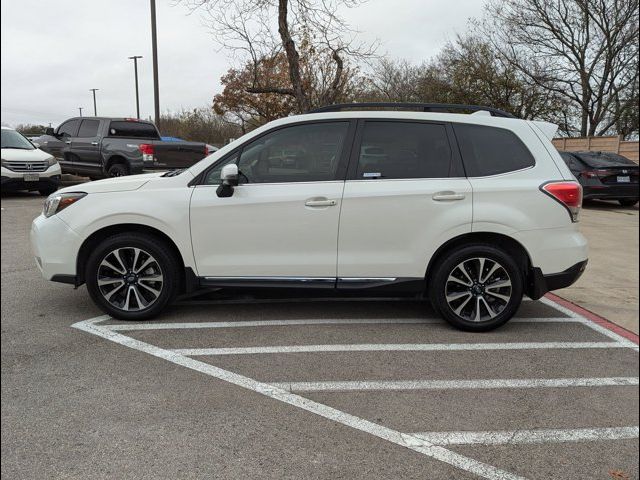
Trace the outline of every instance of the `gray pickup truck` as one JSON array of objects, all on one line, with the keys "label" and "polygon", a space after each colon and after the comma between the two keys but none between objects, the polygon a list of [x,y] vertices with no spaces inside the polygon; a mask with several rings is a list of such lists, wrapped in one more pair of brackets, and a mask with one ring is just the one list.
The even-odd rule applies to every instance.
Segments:
[{"label": "gray pickup truck", "polygon": [[95,179],[141,173],[147,170],[166,170],[186,168],[196,163],[210,153],[207,145],[203,143],[189,142],[162,141],[159,132],[153,123],[136,119],[95,117],[76,117],[65,121],[55,129],[49,128],[44,135],[37,140],[41,149],[55,156],[60,164],[62,172],[85,176]]}]

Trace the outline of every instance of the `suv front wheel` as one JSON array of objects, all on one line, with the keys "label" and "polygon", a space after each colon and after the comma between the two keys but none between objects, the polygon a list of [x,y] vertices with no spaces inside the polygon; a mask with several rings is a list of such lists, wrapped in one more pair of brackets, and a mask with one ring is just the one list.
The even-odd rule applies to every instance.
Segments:
[{"label": "suv front wheel", "polygon": [[514,259],[507,253],[502,250],[486,244],[477,244],[465,247],[450,253],[437,264],[430,278],[429,291],[432,305],[449,323],[458,328],[469,331],[489,331],[506,323],[516,312],[521,303],[523,292],[523,274]]},{"label": "suv front wheel", "polygon": [[139,233],[123,233],[106,238],[94,250],[86,263],[85,279],[90,296],[97,305],[113,317],[123,320],[145,320],[157,315],[172,301],[177,293],[180,273],[178,263],[173,253],[164,242],[150,235]]}]

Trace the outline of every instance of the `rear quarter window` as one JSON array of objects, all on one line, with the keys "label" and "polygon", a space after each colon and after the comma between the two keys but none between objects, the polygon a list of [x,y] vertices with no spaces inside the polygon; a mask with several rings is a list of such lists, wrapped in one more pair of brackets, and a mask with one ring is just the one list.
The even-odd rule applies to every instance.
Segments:
[{"label": "rear quarter window", "polygon": [[512,132],[506,129],[479,125],[455,124],[453,126],[462,156],[466,172],[468,177],[477,177],[488,176],[506,173],[531,167],[535,165],[535,159],[523,142]]},{"label": "rear quarter window", "polygon": [[154,125],[148,123],[129,121],[111,121],[109,128],[108,136],[115,137],[139,138],[152,139],[159,139],[157,131]]}]

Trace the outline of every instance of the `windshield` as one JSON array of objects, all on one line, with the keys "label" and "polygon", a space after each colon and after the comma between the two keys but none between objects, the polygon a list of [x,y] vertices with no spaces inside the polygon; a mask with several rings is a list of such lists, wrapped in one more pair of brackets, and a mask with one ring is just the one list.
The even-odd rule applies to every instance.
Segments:
[{"label": "windshield", "polygon": [[2,129],[1,134],[1,149],[13,149],[34,150],[35,148],[26,138],[16,131],[7,129]]},{"label": "windshield", "polygon": [[637,166],[637,164],[622,156],[614,153],[602,152],[595,153],[582,153],[578,154],[579,158],[592,168],[603,168],[619,166]]}]

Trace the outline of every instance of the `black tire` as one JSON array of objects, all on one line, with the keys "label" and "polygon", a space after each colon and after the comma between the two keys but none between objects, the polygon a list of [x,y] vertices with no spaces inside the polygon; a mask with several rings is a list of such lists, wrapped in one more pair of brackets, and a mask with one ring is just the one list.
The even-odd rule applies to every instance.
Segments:
[{"label": "black tire", "polygon": [[[89,294],[98,307],[113,317],[122,320],[146,320],[155,317],[169,304],[173,301],[178,291],[181,273],[178,259],[165,242],[151,235],[140,233],[121,233],[104,239],[93,251],[85,266],[85,280]],[[109,261],[112,265],[116,263],[112,253],[119,249],[120,267],[125,263],[134,263],[134,267],[129,270],[122,268],[125,273],[122,277],[123,289],[113,294],[113,303],[105,297],[112,291],[107,291],[107,287],[98,285],[98,275],[104,275],[105,270],[104,261]],[[137,274],[135,283],[127,283],[124,277],[137,268],[141,268],[148,257],[144,257],[143,252],[156,262]],[[159,276],[162,280],[158,282],[143,279],[145,272],[149,274],[148,278]],[[140,285],[144,281],[160,294],[150,294],[145,285]],[[109,277],[118,277],[123,274],[112,270]],[[128,293],[132,300],[124,297],[124,291],[136,290]],[[142,252],[135,258],[135,248]],[[115,305],[122,297],[122,306]],[[147,307],[142,304],[148,301]],[[114,290],[119,285],[115,283]],[[156,299],[150,300],[154,295]],[[135,300],[141,298],[142,302]]]},{"label": "black tire", "polygon": [[107,172],[109,177],[116,177],[125,176],[129,175],[129,171],[126,165],[120,163],[116,163],[112,165],[111,165],[108,170]]},{"label": "black tire", "polygon": [[[515,259],[503,250],[487,244],[473,244],[448,253],[437,262],[430,275],[428,286],[432,305],[445,320],[455,327],[467,331],[479,332],[492,330],[506,323],[517,311],[522,300],[524,276]],[[499,267],[493,274],[483,279],[496,263]],[[481,281],[477,281],[477,272],[482,264],[484,267],[483,274],[479,276]],[[467,277],[457,268],[461,265],[466,270]],[[459,313],[455,311],[466,301],[468,301]],[[474,314],[479,311],[479,320],[472,320],[471,317],[478,318]],[[465,285],[456,281],[456,278],[464,279]],[[511,286],[499,287],[494,286],[505,284],[509,282]],[[508,302],[497,297],[508,297]],[[495,285],[491,287],[492,293],[488,293],[489,285]],[[449,281],[451,274],[455,279]],[[483,318],[483,310],[487,318]],[[481,265],[481,258],[485,259]]]},{"label": "black tire", "polygon": [[622,207],[631,207],[637,204],[638,203],[638,199],[619,199],[618,201]]},{"label": "black tire", "polygon": [[57,186],[53,186],[51,187],[40,189],[38,190],[41,196],[48,196],[57,191]]}]

